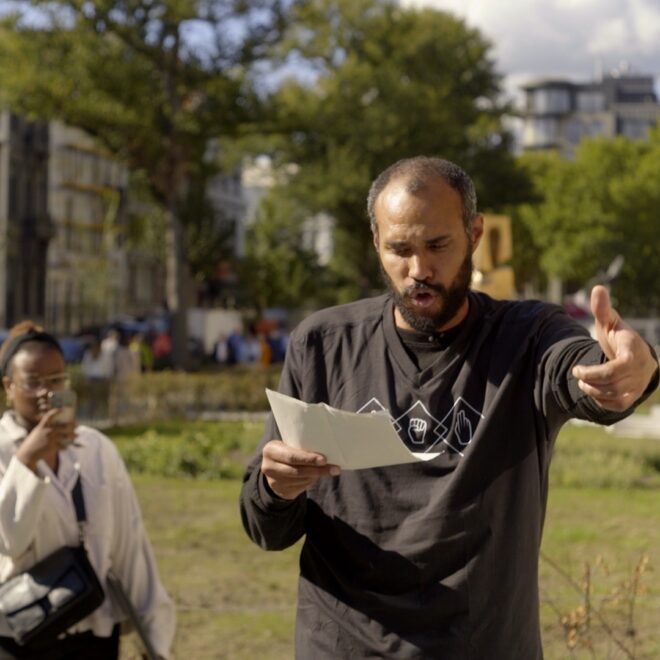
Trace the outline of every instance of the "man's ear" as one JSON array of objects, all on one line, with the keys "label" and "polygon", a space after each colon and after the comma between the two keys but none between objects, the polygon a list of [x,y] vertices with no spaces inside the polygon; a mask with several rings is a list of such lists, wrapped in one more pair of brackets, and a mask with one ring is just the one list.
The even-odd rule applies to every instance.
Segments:
[{"label": "man's ear", "polygon": [[479,244],[484,232],[484,219],[482,214],[478,212],[475,216],[473,220],[472,226],[470,230],[470,234],[472,241],[472,251],[474,252]]}]

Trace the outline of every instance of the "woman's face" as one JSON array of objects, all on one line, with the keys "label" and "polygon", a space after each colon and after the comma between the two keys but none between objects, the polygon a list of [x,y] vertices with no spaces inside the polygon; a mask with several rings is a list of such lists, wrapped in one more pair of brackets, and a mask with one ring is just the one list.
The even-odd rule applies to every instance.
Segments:
[{"label": "woman's face", "polygon": [[23,345],[12,359],[10,365],[9,375],[3,378],[7,399],[20,419],[28,429],[33,428],[39,421],[41,417],[49,408],[48,399],[49,392],[67,388],[69,384],[69,378],[63,356],[52,346],[36,342]]}]

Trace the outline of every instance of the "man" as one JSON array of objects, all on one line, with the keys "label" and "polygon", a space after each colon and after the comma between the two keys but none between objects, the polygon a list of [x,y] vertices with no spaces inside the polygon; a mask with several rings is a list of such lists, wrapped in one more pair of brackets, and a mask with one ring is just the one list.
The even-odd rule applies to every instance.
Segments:
[{"label": "man", "polygon": [[271,416],[262,445],[247,471],[241,498],[243,524],[252,539],[267,550],[284,549],[303,537],[296,632],[296,656],[302,660],[335,660],[343,658],[541,659],[537,567],[547,496],[550,455],[559,429],[571,416],[609,424],[629,414],[633,406],[658,386],[658,362],[650,348],[612,309],[605,288],[595,288],[592,298],[598,342],[557,307],[535,301],[497,301],[469,290],[472,254],[484,230],[471,180],[457,165],[439,159],[417,158],[396,162],[373,182],[368,203],[375,245],[390,294],[318,312],[301,323],[291,336],[279,390],[307,402],[324,402],[350,412],[388,411],[400,436],[411,450],[441,452],[433,461],[343,472],[316,453],[291,448],[281,441]]}]

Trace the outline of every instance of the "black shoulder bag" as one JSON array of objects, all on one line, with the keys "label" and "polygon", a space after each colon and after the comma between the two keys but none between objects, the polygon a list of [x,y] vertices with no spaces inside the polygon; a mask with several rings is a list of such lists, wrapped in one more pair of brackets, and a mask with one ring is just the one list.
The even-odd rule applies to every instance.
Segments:
[{"label": "black shoulder bag", "polygon": [[104,591],[90,562],[84,546],[84,527],[86,516],[80,474],[73,489],[72,495],[80,532],[80,542],[77,547],[64,546],[41,560],[30,569],[11,578],[0,586],[0,614],[4,619],[16,642],[21,646],[32,642],[40,642],[56,637],[90,614],[101,605],[105,597]]}]

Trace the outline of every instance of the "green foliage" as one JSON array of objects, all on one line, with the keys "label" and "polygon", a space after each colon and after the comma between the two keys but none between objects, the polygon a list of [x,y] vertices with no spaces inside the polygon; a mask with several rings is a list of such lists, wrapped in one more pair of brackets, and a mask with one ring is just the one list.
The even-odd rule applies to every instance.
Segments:
[{"label": "green foliage", "polygon": [[110,151],[146,177],[152,198],[163,207],[168,306],[173,316],[173,357],[177,366],[185,363],[185,317],[188,268],[185,258],[185,239],[189,239],[195,273],[205,272],[198,262],[209,253],[200,253],[197,227],[193,226],[186,236],[181,222],[197,215],[181,213],[183,208],[190,208],[195,189],[206,182],[207,150],[209,139],[232,134],[251,117],[256,100],[247,78],[248,65],[277,31],[281,13],[278,0],[256,0],[246,3],[229,0],[157,0],[152,2],[103,0],[91,3],[74,0],[21,0],[13,3],[18,13],[0,21],[0,101],[21,114],[60,119],[89,133]]},{"label": "green foliage", "polygon": [[550,476],[551,486],[591,488],[647,488],[656,489],[660,487],[660,443],[652,439],[627,439],[608,434],[603,428],[577,426],[569,424],[562,431],[558,440],[551,466]]},{"label": "green foliage", "polygon": [[206,412],[231,411],[262,411],[269,410],[264,388],[276,388],[281,366],[276,365],[264,371],[257,366],[247,367],[238,367],[220,371],[197,373],[192,374],[173,371],[156,372],[145,374],[130,385],[130,399],[133,413],[150,419],[162,419],[200,414]]},{"label": "green foliage", "polygon": [[[660,246],[657,229],[657,209],[660,202],[660,130],[656,130],[648,141],[634,141],[623,138],[586,140],[580,144],[574,161],[561,160],[557,155],[525,154],[520,160],[533,182],[537,201],[516,208],[515,219],[526,229],[517,236],[525,242],[516,245],[516,252],[540,255],[539,268],[543,274],[560,277],[577,289],[605,269],[618,254],[624,255],[625,263],[621,275],[611,287],[618,308],[623,314],[646,316],[660,308],[660,260],[656,259]],[[532,277],[530,264],[516,262],[521,271]]]},{"label": "green foliage", "polygon": [[217,265],[221,255],[231,255],[230,247],[235,228],[233,222],[227,222],[223,209],[215,210],[207,193],[207,187],[215,173],[212,167],[198,167],[198,174],[191,182],[178,206],[178,214],[183,219],[186,254],[192,275],[199,283],[212,281],[216,276]]},{"label": "green foliage", "polygon": [[365,209],[368,187],[377,174],[400,158],[423,154],[439,155],[461,163],[474,177],[484,209],[498,207],[523,195],[526,188],[509,151],[510,140],[500,121],[506,107],[499,102],[499,80],[489,55],[490,46],[477,31],[448,14],[434,10],[405,8],[387,0],[313,0],[296,4],[281,52],[295,55],[315,71],[313,83],[287,80],[272,97],[270,119],[265,128],[276,164],[295,163],[301,167],[284,185],[284,193],[310,215],[325,211],[336,220],[334,259],[329,266],[334,297],[351,297],[372,291],[380,279]]},{"label": "green foliage", "polygon": [[247,458],[253,450],[261,430],[261,425],[253,422],[213,422],[203,423],[180,420],[174,423],[118,428],[110,432],[131,472],[169,477],[181,477],[203,479],[238,478],[242,476]]},{"label": "green foliage", "polygon": [[290,198],[279,188],[262,200],[257,216],[246,237],[246,255],[239,272],[248,298],[259,312],[268,307],[300,308],[314,296],[322,285],[322,270],[318,265],[315,253],[304,246],[303,236],[305,211],[296,200]]}]

